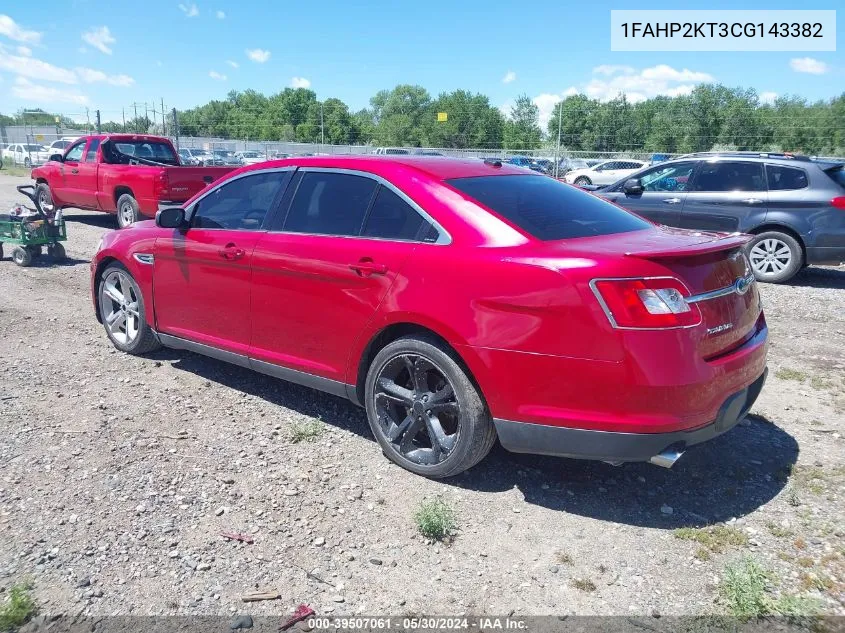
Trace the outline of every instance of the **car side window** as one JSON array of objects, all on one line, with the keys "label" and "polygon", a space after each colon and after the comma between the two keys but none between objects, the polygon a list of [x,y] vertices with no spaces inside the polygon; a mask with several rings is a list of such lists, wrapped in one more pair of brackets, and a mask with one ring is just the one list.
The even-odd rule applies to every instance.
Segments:
[{"label": "car side window", "polygon": [[68,152],[65,157],[65,162],[78,162],[81,158],[85,147],[86,141],[82,141],[72,146]]},{"label": "car side window", "polygon": [[617,162],[607,162],[607,163],[596,165],[594,168],[595,171],[606,171],[616,169]]},{"label": "car side window", "polygon": [[85,153],[85,162],[95,162],[96,158],[97,150],[100,144],[100,139],[92,139]]},{"label": "car side window", "polygon": [[191,226],[203,229],[258,230],[262,227],[265,217],[274,205],[280,190],[290,172],[265,172],[240,177],[223,184],[198,201],[195,205],[191,218]]},{"label": "car side window", "polygon": [[773,165],[767,164],[766,168],[768,187],[769,191],[797,190],[806,188],[808,185],[807,173],[802,169],[778,165]]},{"label": "car side window", "polygon": [[425,221],[422,216],[397,194],[387,187],[380,186],[374,202],[366,219],[362,236],[402,240],[416,240]]},{"label": "car side window", "polygon": [[695,162],[684,162],[667,165],[661,165],[654,167],[640,175],[639,178],[644,190],[648,192],[686,191],[693,171],[695,166]]},{"label": "car side window", "polygon": [[703,163],[695,179],[692,190],[698,192],[743,192],[766,191],[766,183],[763,173],[763,163],[721,161]]},{"label": "car side window", "polygon": [[352,236],[360,233],[365,215],[369,207],[377,186],[377,182],[370,178],[350,174],[331,172],[304,172],[288,211],[283,230],[288,232],[346,236]]}]

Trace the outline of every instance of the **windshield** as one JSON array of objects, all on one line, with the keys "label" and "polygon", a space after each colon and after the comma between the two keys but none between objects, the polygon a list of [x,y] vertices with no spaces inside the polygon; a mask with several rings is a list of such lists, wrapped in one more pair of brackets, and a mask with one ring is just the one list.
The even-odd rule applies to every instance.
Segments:
[{"label": "windshield", "polygon": [[257,152],[244,152],[243,151],[242,156],[246,158],[256,158],[259,156]]},{"label": "windshield", "polygon": [[474,199],[531,235],[543,241],[603,235],[641,230],[651,226],[648,222],[589,193],[547,177],[534,175],[510,175],[506,176],[490,176],[450,179],[447,183]]},{"label": "windshield", "polygon": [[[159,141],[120,141],[114,143],[114,147],[123,155],[167,164],[176,165],[178,162],[172,147],[167,143]],[[108,156],[108,162],[113,163],[125,163],[129,160],[108,150],[111,142],[104,145],[104,155]]]}]

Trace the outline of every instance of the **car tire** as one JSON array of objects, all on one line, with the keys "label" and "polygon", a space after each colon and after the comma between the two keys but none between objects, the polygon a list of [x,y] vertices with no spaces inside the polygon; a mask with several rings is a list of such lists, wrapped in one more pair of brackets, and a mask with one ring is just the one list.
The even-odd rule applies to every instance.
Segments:
[{"label": "car tire", "polygon": [[592,181],[588,177],[584,176],[579,176],[579,177],[575,179],[574,184],[578,185],[579,186],[591,185]]},{"label": "car tire", "polygon": [[0,245],[0,260],[2,260],[4,256],[3,248],[3,244],[1,242]]},{"label": "car tire", "polygon": [[50,257],[55,261],[64,261],[66,258],[66,253],[65,249],[62,244],[56,243],[48,246],[47,252]]},{"label": "car tire", "polygon": [[160,344],[154,332],[146,320],[143,295],[137,283],[126,268],[119,264],[111,264],[103,271],[97,290],[97,299],[102,323],[111,342],[120,351],[134,355],[141,355],[158,349]]},{"label": "car tire", "polygon": [[767,231],[754,236],[746,247],[746,253],[751,263],[753,273],[758,281],[772,283],[782,283],[787,281],[800,271],[804,263],[803,249],[797,240],[791,235],[777,231]]},{"label": "car tire", "polygon": [[54,212],[54,205],[52,195],[49,186],[45,183],[41,182],[36,186],[35,195],[38,206],[41,208],[41,211],[48,214]]},{"label": "car tire", "polygon": [[41,257],[42,253],[42,247],[39,245],[32,245],[26,247],[30,253],[33,260]]},{"label": "car tire", "polygon": [[406,336],[390,343],[380,350],[369,367],[365,383],[365,406],[370,426],[385,455],[398,465],[416,474],[435,479],[454,476],[474,466],[488,454],[496,439],[495,428],[483,398],[455,353],[433,336]]},{"label": "car tire", "polygon": [[31,160],[29,157],[25,157],[24,160],[24,167],[28,169],[29,168],[31,167]]},{"label": "car tire", "polygon": [[117,205],[117,210],[116,214],[118,227],[123,228],[140,220],[140,212],[138,204],[135,198],[130,194],[123,194],[118,198]]},{"label": "car tire", "polygon": [[23,267],[27,267],[31,265],[32,261],[32,254],[28,249],[22,246],[16,246],[13,250],[11,254],[12,261],[17,265]]}]

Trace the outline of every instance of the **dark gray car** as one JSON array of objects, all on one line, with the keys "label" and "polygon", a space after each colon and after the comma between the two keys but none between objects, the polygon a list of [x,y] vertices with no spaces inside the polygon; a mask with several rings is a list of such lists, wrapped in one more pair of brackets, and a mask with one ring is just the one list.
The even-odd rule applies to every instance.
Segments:
[{"label": "dark gray car", "polygon": [[845,260],[845,164],[823,162],[785,154],[733,153],[706,153],[689,155],[646,168],[612,185],[595,190],[597,194],[658,223],[682,228],[749,233],[755,235],[747,250],[757,280],[776,283],[787,281],[804,266],[812,264],[837,265]]}]

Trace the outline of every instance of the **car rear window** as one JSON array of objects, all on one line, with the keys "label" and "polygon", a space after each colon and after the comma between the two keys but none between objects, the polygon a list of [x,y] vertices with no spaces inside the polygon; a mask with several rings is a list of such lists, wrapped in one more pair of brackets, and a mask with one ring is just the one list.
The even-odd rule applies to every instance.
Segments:
[{"label": "car rear window", "polygon": [[[174,165],[179,164],[172,148],[168,143],[153,141],[121,141],[111,141],[104,146],[104,156],[108,157],[108,162],[115,163],[124,163],[132,157]],[[110,152],[111,144],[118,152]]]},{"label": "car rear window", "polygon": [[461,178],[448,180],[448,184],[474,199],[536,238],[545,241],[621,233],[641,230],[651,226],[648,222],[589,193],[544,176],[524,175],[508,175]]},{"label": "car rear window", "polygon": [[845,165],[838,165],[838,166],[831,168],[825,170],[825,173],[842,187],[845,188]]}]

